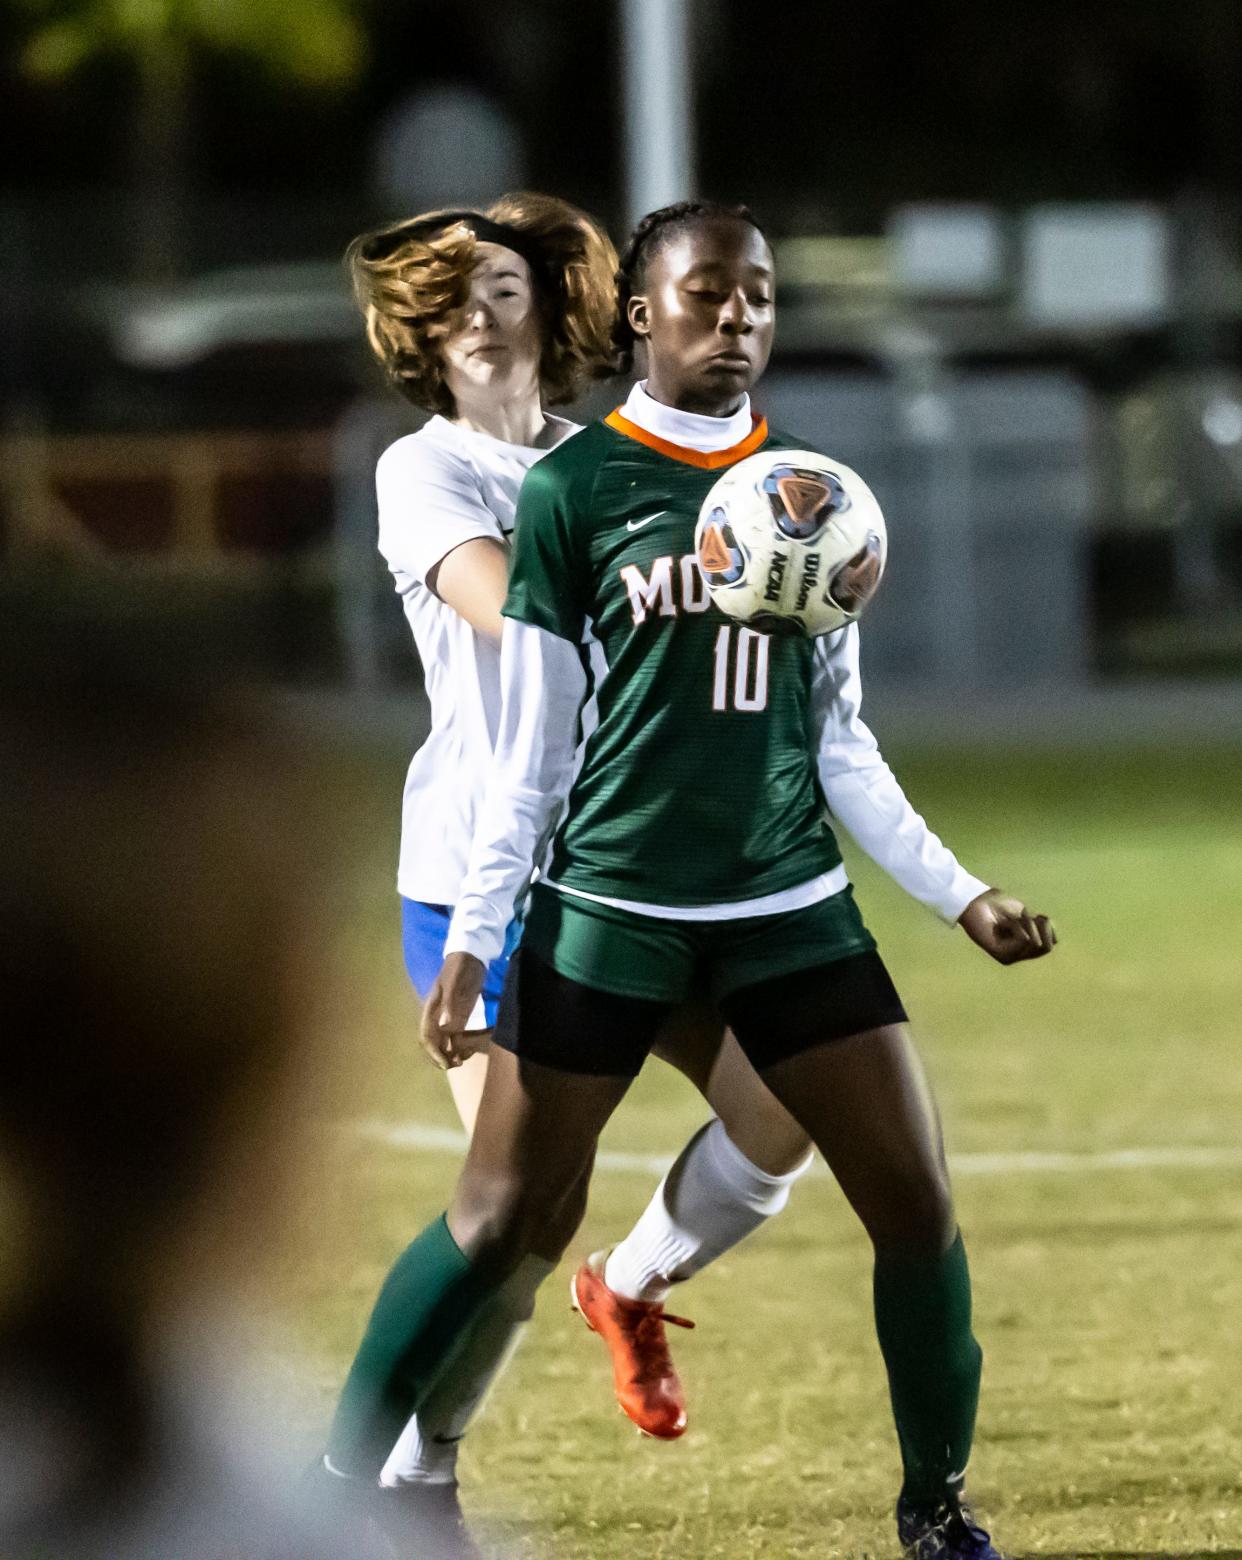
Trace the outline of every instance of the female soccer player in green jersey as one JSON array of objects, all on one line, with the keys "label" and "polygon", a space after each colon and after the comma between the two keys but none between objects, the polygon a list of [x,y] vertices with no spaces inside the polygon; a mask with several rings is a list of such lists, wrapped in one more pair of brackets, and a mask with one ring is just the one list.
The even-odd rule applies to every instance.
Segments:
[{"label": "female soccer player in green jersey", "polygon": [[[415,641],[431,707],[430,733],[410,764],[405,787],[398,880],[405,961],[413,985],[425,998],[439,971],[451,912],[458,899],[500,716],[499,643],[518,490],[529,469],[579,430],[544,407],[569,399],[592,373],[611,371],[617,254],[595,221],[562,200],[527,192],[502,198],[485,212],[435,211],[362,236],[349,248],[349,267],[372,351],[403,398],[433,415],[384,451],[378,464],[379,538]],[[761,1082],[717,1016],[699,1007],[675,1014],[654,1048],[700,1087],[716,1115],[687,1145],[633,1230],[607,1257],[613,1347],[622,1365],[623,1402],[647,1433],[674,1436],[686,1425],[684,1401],[661,1329],[662,1301],[671,1281],[689,1278],[779,1210],[810,1161],[809,1140]],[[380,1473],[382,1520],[390,1530],[441,1528],[441,1548],[453,1544],[457,1520],[455,1469],[461,1433],[533,1306],[534,1292],[578,1222],[580,1198],[566,1209],[566,1222],[528,1255],[474,1325],[452,1368],[392,1441]],[[517,929],[515,925],[490,969],[459,1051],[472,1054],[447,1074],[463,1125],[472,1130],[489,1056],[489,1033]]]},{"label": "female soccer player in green jersey", "polygon": [[[446,962],[424,1008],[424,1042],[450,1062],[468,1052],[468,1020],[517,899],[540,864],[522,942],[507,975],[475,1137],[450,1210],[413,1244],[389,1279],[407,1322],[399,1350],[381,1329],[364,1339],[333,1427],[331,1458],[348,1471],[365,1466],[386,1393],[423,1399],[472,1316],[558,1222],[590,1167],[599,1132],[632,1082],[669,1011],[692,990],[705,988],[763,1079],[820,1148],[875,1245],[875,1308],[905,1472],[897,1509],[902,1547],[919,1559],[998,1555],[962,1500],[982,1359],[970,1327],[970,1285],[932,1097],[905,1027],[905,1010],[851,896],[828,813],[898,880],[1003,964],[1048,953],[1055,939],[1047,919],[966,874],[909,806],[858,718],[857,629],[812,642],[723,631],[697,576],[692,542],[697,511],[717,472],[757,449],[786,443],[750,412],[747,390],[766,366],[773,328],[771,252],[745,210],[682,204],[640,223],[621,268],[622,327],[645,344],[648,374],[623,407],[534,466],[522,489],[501,652],[502,717],[485,802],[446,943]],[[591,1320],[602,1275],[588,1264],[576,1279],[581,1307]]]}]

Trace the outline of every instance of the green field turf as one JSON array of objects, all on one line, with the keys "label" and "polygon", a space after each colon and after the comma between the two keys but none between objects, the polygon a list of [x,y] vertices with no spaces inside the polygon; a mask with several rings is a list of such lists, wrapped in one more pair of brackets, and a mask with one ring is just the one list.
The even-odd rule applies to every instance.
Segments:
[{"label": "green field turf", "polygon": [[[1238,1155],[1242,1117],[1242,754],[938,755],[888,747],[909,793],[969,865],[1055,916],[1062,946],[1043,964],[1002,971],[851,855],[861,903],[906,999],[943,1106],[961,1216],[975,1272],[977,1323],[987,1360],[971,1491],[1009,1551],[1033,1557],[1242,1555],[1242,1162],[1126,1167],[1097,1161],[1112,1151],[1215,1149]],[[676,1445],[643,1441],[613,1407],[603,1349],[567,1308],[568,1263],[545,1289],[529,1340],[463,1454],[465,1500],[497,1557],[892,1556],[897,1458],[870,1316],[868,1246],[830,1180],[822,1174],[799,1185],[784,1216],[677,1295],[699,1328],[672,1336],[691,1400],[691,1431]],[[400,967],[391,884],[401,759],[386,752],[336,761],[331,780],[355,845],[338,907],[341,981],[329,1018],[340,1059],[321,1147],[326,1160],[275,1288],[286,1341],[274,1365],[308,1451],[317,1444],[372,1297],[392,1256],[446,1201],[458,1158],[451,1149],[412,1151],[360,1133],[357,1123],[454,1125],[446,1086],[414,1051],[415,1008]],[[674,1151],[706,1112],[681,1079],[652,1063],[608,1131],[605,1148],[635,1154]],[[599,1172],[577,1255],[619,1237],[650,1195],[652,1175],[624,1167]],[[971,1158],[1025,1151],[1085,1157],[1053,1170]]]}]

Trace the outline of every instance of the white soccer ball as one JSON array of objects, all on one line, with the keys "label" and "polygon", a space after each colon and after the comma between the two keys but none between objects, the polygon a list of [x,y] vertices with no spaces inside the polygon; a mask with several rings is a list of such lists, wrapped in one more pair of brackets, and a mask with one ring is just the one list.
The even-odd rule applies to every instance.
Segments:
[{"label": "white soccer ball", "polygon": [[815,637],[834,631],[857,619],[879,585],[887,555],[886,529],[881,509],[867,484],[850,467],[813,451],[772,449],[750,456],[728,469],[712,487],[702,505],[695,532],[695,556],[713,602],[731,618],[759,632]]}]

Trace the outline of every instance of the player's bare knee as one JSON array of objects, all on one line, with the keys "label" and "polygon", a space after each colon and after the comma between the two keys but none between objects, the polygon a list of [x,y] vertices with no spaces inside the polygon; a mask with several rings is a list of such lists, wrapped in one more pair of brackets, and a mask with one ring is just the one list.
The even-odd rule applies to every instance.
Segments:
[{"label": "player's bare knee", "polygon": [[864,1221],[878,1253],[921,1256],[938,1256],[951,1244],[957,1225],[948,1176],[938,1170],[894,1175],[877,1184]]},{"label": "player's bare knee", "polygon": [[467,1168],[458,1186],[448,1218],[453,1237],[471,1260],[499,1271],[508,1271],[532,1252],[556,1211],[556,1203],[544,1185],[528,1183],[523,1177],[509,1173],[487,1173]]}]

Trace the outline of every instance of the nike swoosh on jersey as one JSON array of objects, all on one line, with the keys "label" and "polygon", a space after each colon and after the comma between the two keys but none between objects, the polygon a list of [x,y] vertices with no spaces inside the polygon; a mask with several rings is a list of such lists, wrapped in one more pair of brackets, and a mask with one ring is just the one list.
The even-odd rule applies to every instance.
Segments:
[{"label": "nike swoosh on jersey", "polygon": [[627,521],[626,526],[627,531],[635,531],[644,527],[668,511],[658,511],[638,521]]}]

